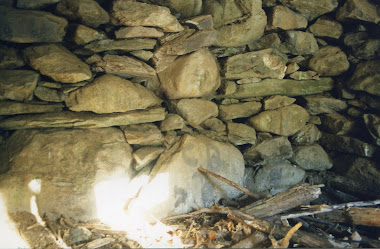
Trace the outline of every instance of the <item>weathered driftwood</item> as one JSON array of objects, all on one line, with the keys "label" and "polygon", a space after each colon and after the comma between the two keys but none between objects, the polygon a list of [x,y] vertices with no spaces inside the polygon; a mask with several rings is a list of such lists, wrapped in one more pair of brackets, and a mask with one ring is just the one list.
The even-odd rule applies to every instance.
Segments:
[{"label": "weathered driftwood", "polygon": [[371,226],[376,227],[380,227],[380,209],[378,208],[352,207],[346,210],[334,210],[330,212],[316,215],[318,218],[332,222],[339,223],[345,223],[355,225]]},{"label": "weathered driftwood", "polygon": [[283,212],[318,198],[321,193],[320,187],[325,185],[317,185],[311,186],[307,184],[301,184],[303,185],[298,185],[291,188],[282,192],[265,199],[257,201],[241,209],[243,212],[247,213],[256,217],[269,217]]}]

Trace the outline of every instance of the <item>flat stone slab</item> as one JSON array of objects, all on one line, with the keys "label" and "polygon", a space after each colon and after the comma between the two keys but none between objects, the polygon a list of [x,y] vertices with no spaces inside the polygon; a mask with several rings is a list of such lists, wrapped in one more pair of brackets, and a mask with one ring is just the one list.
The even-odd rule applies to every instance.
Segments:
[{"label": "flat stone slab", "polygon": [[58,112],[59,112],[63,110],[63,104],[57,103],[57,104],[35,103],[27,103],[12,101],[0,101],[0,115],[13,115],[17,114],[36,113]]}]

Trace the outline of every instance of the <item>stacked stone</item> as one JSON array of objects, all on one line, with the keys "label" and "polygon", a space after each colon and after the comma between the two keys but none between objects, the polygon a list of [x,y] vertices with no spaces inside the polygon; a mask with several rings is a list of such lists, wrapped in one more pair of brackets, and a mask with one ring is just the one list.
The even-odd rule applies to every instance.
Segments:
[{"label": "stacked stone", "polygon": [[[204,167],[242,185],[245,178],[245,185],[255,192],[288,188],[302,181],[307,171],[319,171],[347,167],[348,154],[357,154],[349,172],[353,176],[364,167],[378,185],[379,174],[372,159],[380,146],[379,57],[380,41],[377,36],[379,16],[375,5],[366,0],[349,0],[340,7],[337,1],[279,0],[220,1],[214,0],[160,1],[113,0],[107,13],[95,0],[18,0],[15,8],[4,6],[0,9],[0,39],[7,42],[0,50],[0,130],[17,130],[8,138],[1,134],[2,143],[0,172],[9,172],[2,175],[0,188],[11,199],[26,191],[28,180],[38,177],[47,182],[44,195],[54,197],[40,200],[40,210],[59,213],[63,210],[77,219],[95,218],[96,209],[91,203],[93,187],[116,176],[126,178],[127,182],[120,183],[117,189],[131,189],[130,193],[118,198],[130,199],[139,194],[130,204],[130,212],[150,211],[157,218],[190,211],[197,206],[212,206],[220,197],[236,197],[240,193],[223,183],[204,178],[196,169]],[[29,203],[14,199],[11,209],[28,208]],[[132,181],[142,176],[149,176],[150,181]],[[145,204],[156,196],[154,208]],[[19,182],[20,174],[26,174],[25,181]],[[164,186],[166,195],[158,193]],[[48,191],[57,191],[58,185],[61,195]],[[84,200],[74,205],[76,199]],[[15,186],[11,192],[7,186]]]}]

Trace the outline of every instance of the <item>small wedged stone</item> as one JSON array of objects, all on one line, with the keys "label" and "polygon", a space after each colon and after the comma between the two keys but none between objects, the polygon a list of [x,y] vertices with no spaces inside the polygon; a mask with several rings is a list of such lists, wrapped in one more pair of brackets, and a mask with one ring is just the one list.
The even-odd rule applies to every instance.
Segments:
[{"label": "small wedged stone", "polygon": [[38,71],[42,74],[50,77],[56,81],[64,83],[75,83],[89,79],[93,76],[88,65],[82,61],[76,56],[67,49],[61,45],[53,44],[48,44],[46,45],[38,45],[29,47],[24,50],[24,55],[28,64],[33,68]]},{"label": "small wedged stone", "polygon": [[158,38],[163,36],[164,34],[163,32],[159,31],[156,29],[151,27],[135,26],[133,27],[125,27],[118,29],[120,30],[115,31],[115,35],[116,39],[120,39],[137,38]]},{"label": "small wedged stone", "polygon": [[37,83],[41,76],[37,72],[30,70],[0,70],[0,100],[7,99],[22,101],[30,100],[36,87]]},{"label": "small wedged stone", "polygon": [[197,126],[207,119],[213,117],[217,117],[219,112],[217,106],[214,102],[202,99],[182,99],[174,103],[175,108],[179,115],[181,115],[189,124],[193,126]]},{"label": "small wedged stone", "polygon": [[268,16],[268,19],[267,30],[278,29],[284,30],[303,29],[307,27],[308,23],[307,19],[302,15],[293,11],[290,9],[282,5],[278,5],[270,9]]},{"label": "small wedged stone", "polygon": [[219,105],[219,115],[221,119],[226,120],[233,120],[231,119],[250,117],[255,114],[261,111],[262,104],[259,102],[252,101],[252,102],[241,103],[228,105]]},{"label": "small wedged stone", "polygon": [[305,16],[310,20],[312,20],[320,16],[333,11],[338,7],[338,1],[336,0],[321,0],[317,2],[308,0],[280,0],[280,3],[300,13]]},{"label": "small wedged stone", "polygon": [[272,110],[276,109],[293,104],[296,100],[297,99],[289,97],[285,96],[277,95],[276,96],[272,96],[263,100],[263,106],[264,110]]},{"label": "small wedged stone", "polygon": [[378,69],[380,66],[380,60],[373,60],[369,61],[365,61],[358,64],[353,75],[347,83],[348,87],[353,90],[362,91],[375,95],[380,96],[380,73]]},{"label": "small wedged stone", "polygon": [[54,89],[49,88],[41,86],[37,86],[34,91],[34,95],[41,100],[49,102],[63,102],[65,98],[65,97],[61,92]]},{"label": "small wedged stone", "polygon": [[345,53],[338,47],[331,46],[327,46],[322,48],[310,59],[309,64],[309,68],[315,71],[322,76],[337,76],[348,70],[350,64]]},{"label": "small wedged stone", "polygon": [[109,39],[97,41],[94,41],[84,46],[84,48],[96,53],[101,52],[113,50],[120,50],[126,52],[134,51],[139,50],[150,50],[154,48],[157,42],[155,39],[133,38],[134,39],[129,39],[113,40]]},{"label": "small wedged stone", "polygon": [[312,170],[321,171],[329,169],[334,165],[331,159],[321,146],[318,144],[311,144],[309,145],[297,146],[293,148],[294,153],[291,159],[291,161],[299,167],[305,170]]},{"label": "small wedged stone", "polygon": [[290,78],[296,80],[318,80],[320,79],[316,72],[314,71],[309,70],[307,71],[298,71],[294,72],[289,75]]},{"label": "small wedged stone", "polygon": [[21,67],[25,64],[22,58],[19,56],[18,51],[18,50],[12,47],[2,46],[0,46],[0,69],[14,69],[20,67]]},{"label": "small wedged stone", "polygon": [[302,145],[315,143],[317,141],[321,138],[322,134],[319,130],[314,124],[310,123],[311,124],[306,124],[303,128],[292,136],[290,138],[291,143],[295,145]]},{"label": "small wedged stone", "polygon": [[82,45],[86,44],[95,40],[101,40],[106,38],[106,36],[96,30],[83,25],[77,25],[74,32],[73,33],[72,40],[78,45]]},{"label": "small wedged stone", "polygon": [[311,115],[318,115],[324,113],[329,113],[338,112],[343,110],[347,108],[347,104],[346,101],[330,97],[321,96],[317,95],[318,96],[306,96],[302,97],[305,102],[305,107]]},{"label": "small wedged stone", "polygon": [[352,20],[357,20],[375,23],[375,24],[379,23],[380,19],[380,15],[378,11],[378,5],[377,5],[373,3],[368,0],[347,0],[343,6],[338,9],[336,16],[337,20],[343,21]]},{"label": "small wedged stone", "polygon": [[275,49],[276,49],[282,53],[287,54],[285,53],[289,53],[289,51],[286,47],[284,43],[282,42],[278,33],[271,33],[269,34],[263,35],[261,38],[253,42],[248,44],[249,51],[256,51],[270,48]]},{"label": "small wedged stone", "polygon": [[161,123],[160,126],[160,130],[162,131],[166,131],[179,130],[183,129],[186,125],[184,120],[180,115],[176,114],[169,113],[166,117]]},{"label": "small wedged stone", "polygon": [[123,126],[120,127],[123,132],[124,132],[125,136],[126,139],[129,144],[144,145],[153,146],[158,146],[163,145],[164,141],[164,137],[160,130],[159,130],[157,126],[151,123],[146,123],[148,124],[143,124]]},{"label": "small wedged stone", "polygon": [[35,103],[26,103],[22,102],[10,101],[4,100],[6,101],[0,101],[0,115],[13,115],[20,114],[37,113],[58,112],[62,111],[64,107],[62,104],[57,104]]},{"label": "small wedged stone", "polygon": [[250,126],[240,123],[227,122],[228,137],[228,141],[235,145],[254,144],[256,143],[256,133],[255,129]]},{"label": "small wedged stone", "polygon": [[304,55],[313,54],[317,52],[318,50],[318,46],[317,42],[315,38],[312,34],[308,32],[298,31],[286,31],[284,36],[285,44],[287,48],[292,54],[297,55]]},{"label": "small wedged stone", "polygon": [[308,28],[308,31],[317,37],[327,37],[337,39],[339,39],[343,33],[343,28],[341,24],[335,20],[328,17],[323,16],[319,18],[318,17],[317,21]]},{"label": "small wedged stone", "polygon": [[222,121],[217,118],[209,118],[202,123],[202,127],[208,130],[219,132],[223,132],[226,131],[226,126]]},{"label": "small wedged stone", "polygon": [[132,155],[133,160],[132,164],[135,169],[135,170],[139,171],[150,163],[157,159],[164,151],[165,149],[161,147],[142,147],[134,152]]}]

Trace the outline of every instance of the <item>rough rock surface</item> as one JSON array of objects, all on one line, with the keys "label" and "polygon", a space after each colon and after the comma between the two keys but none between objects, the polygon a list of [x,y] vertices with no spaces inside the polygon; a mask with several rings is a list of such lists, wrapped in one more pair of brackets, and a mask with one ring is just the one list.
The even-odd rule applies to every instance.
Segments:
[{"label": "rough rock surface", "polygon": [[130,125],[121,127],[125,135],[126,140],[130,144],[142,145],[159,146],[163,144],[164,140],[164,138],[161,132],[156,125],[155,125],[151,123],[146,123],[148,124]]},{"label": "rough rock surface", "polygon": [[143,147],[135,151],[132,156],[133,159],[132,164],[135,169],[135,170],[139,171],[140,170],[147,165],[155,160],[164,152],[164,148],[160,147],[153,147],[149,146],[147,147]]},{"label": "rough rock surface", "polygon": [[308,23],[307,19],[302,15],[282,5],[278,5],[278,6],[273,7],[270,11],[268,15],[268,20],[267,29],[279,29],[284,30],[303,29],[307,27]]},{"label": "rough rock surface", "polygon": [[312,34],[308,32],[298,31],[287,31],[284,36],[286,46],[292,54],[297,55],[304,55],[313,54],[317,52],[318,50],[318,46],[317,42],[315,38]]},{"label": "rough rock surface", "polygon": [[105,35],[101,33],[96,30],[83,25],[81,25],[79,24],[75,29],[74,33],[72,38],[75,43],[79,45],[83,45],[86,44],[95,40],[99,40],[104,39],[107,37]]},{"label": "rough rock surface", "polygon": [[62,111],[64,106],[61,104],[56,104],[34,103],[27,103],[12,101],[0,101],[0,115],[13,115],[17,114],[36,113],[57,112],[58,112]]},{"label": "rough rock surface", "polygon": [[348,70],[350,64],[345,53],[338,47],[331,46],[327,46],[322,48],[310,59],[309,63],[309,67],[320,75],[323,76],[336,76]]},{"label": "rough rock surface", "polygon": [[226,105],[220,105],[219,108],[219,115],[221,119],[226,120],[230,120],[234,119],[239,118],[249,117],[257,113],[261,110],[262,104],[259,102],[252,101],[250,102],[240,103],[236,104]]},{"label": "rough rock surface", "polygon": [[162,102],[155,94],[148,89],[138,84],[135,84],[127,80],[111,75],[105,75],[95,79],[92,83],[78,89],[70,93],[65,102],[68,108],[73,111],[91,111],[97,113],[104,113],[125,112],[138,109],[146,109],[146,108],[158,105]]},{"label": "rough rock surface", "polygon": [[[150,174],[151,181],[141,189],[139,196],[128,206],[128,213],[141,214],[151,219],[152,215],[155,219],[159,219],[169,216],[189,212],[198,206],[207,207],[214,205],[216,201],[223,197],[231,198],[239,195],[239,191],[220,181],[208,178],[198,171],[198,167],[202,167],[218,174],[240,185],[243,185],[244,167],[244,162],[242,154],[236,148],[229,144],[215,141],[202,136],[196,136],[184,135],[172,148],[164,152],[161,156],[153,170]],[[147,201],[151,205],[146,205]]]},{"label": "rough rock surface", "polygon": [[333,134],[340,135],[345,135],[354,132],[356,127],[356,122],[338,113],[333,113],[325,114],[320,117],[322,122],[321,126],[321,130],[323,130]]},{"label": "rough rock surface", "polygon": [[380,117],[374,114],[364,114],[363,117],[365,123],[369,132],[379,146],[380,146]]},{"label": "rough rock surface", "polygon": [[303,128],[291,137],[290,140],[294,145],[302,145],[315,143],[317,141],[321,138],[322,134],[314,124],[306,124]]},{"label": "rough rock surface", "polygon": [[0,70],[0,100],[7,99],[22,101],[29,100],[33,97],[33,92],[35,89],[38,81],[40,77],[40,75],[34,71],[30,70]]},{"label": "rough rock surface", "polygon": [[185,126],[185,122],[183,118],[179,115],[177,114],[173,114],[169,113],[161,123],[160,126],[160,130],[163,131],[179,130],[184,128]]},{"label": "rough rock surface", "polygon": [[21,67],[25,64],[21,57],[19,56],[18,51],[18,50],[12,47],[4,46],[0,46],[0,69],[12,69],[16,68]]},{"label": "rough rock surface", "polygon": [[37,70],[42,74],[48,76],[52,78],[56,81],[64,83],[74,83],[90,79],[92,76],[89,66],[72,53],[67,49],[61,45],[53,44],[46,45],[38,45],[29,47],[24,50],[24,55],[26,58],[28,64],[33,68]]},{"label": "rough rock surface", "polygon": [[163,32],[159,31],[156,29],[151,27],[135,26],[133,27],[125,27],[121,28],[115,32],[115,37],[118,39],[138,38],[158,38],[163,36],[164,34]]},{"label": "rough rock surface", "polygon": [[264,110],[272,110],[277,109],[281,107],[287,106],[293,104],[296,100],[295,98],[287,97],[288,96],[275,95],[263,100],[263,106]]},{"label": "rough rock surface", "polygon": [[251,144],[255,144],[256,140],[256,133],[255,129],[250,126],[244,124],[238,123],[229,122],[227,123],[228,137],[228,141],[235,145]]},{"label": "rough rock surface", "polygon": [[320,171],[330,169],[333,165],[332,160],[324,150],[319,144],[309,144],[311,145],[298,146],[294,147],[293,152],[294,150],[294,154],[291,160],[292,162],[301,168],[305,170],[315,170]]},{"label": "rough rock surface", "polygon": [[97,41],[94,41],[86,45],[84,48],[96,53],[101,52],[113,50],[118,50],[122,51],[127,52],[146,49],[153,49],[157,42],[155,39],[154,39],[133,38],[135,39],[127,39],[113,40],[109,39]]},{"label": "rough rock surface", "polygon": [[65,98],[65,96],[60,92],[54,89],[49,88],[41,86],[37,86],[34,91],[34,95],[41,100],[49,102],[63,102]]},{"label": "rough rock surface", "polygon": [[346,101],[338,99],[331,97],[316,95],[312,96],[304,96],[303,98],[305,102],[305,107],[311,115],[316,115],[324,113],[331,113],[339,111],[341,111],[347,108],[347,105]]},{"label": "rough rock surface", "polygon": [[189,0],[185,1],[179,0],[154,0],[150,2],[154,2],[160,5],[165,6],[169,8],[176,13],[180,13],[182,18],[188,18],[194,16],[196,16],[200,14],[202,10],[202,0]]},{"label": "rough rock surface", "polygon": [[318,18],[316,22],[313,24],[309,26],[308,31],[312,33],[314,36],[319,37],[327,37],[331,38],[338,39],[340,38],[343,32],[343,28],[341,24],[333,19],[323,16],[319,18]]},{"label": "rough rock surface", "polygon": [[199,125],[204,121],[209,118],[213,117],[217,117],[219,112],[218,107],[214,102],[202,99],[182,99],[174,104],[175,108],[179,115],[180,115],[191,125],[195,126]]},{"label": "rough rock surface", "polygon": [[268,132],[283,136],[289,136],[293,135],[301,129],[305,125],[309,118],[308,112],[303,108],[294,104],[289,106],[284,107],[274,110],[265,111],[249,119],[249,122],[256,130],[264,132]]},{"label": "rough rock surface", "polygon": [[207,96],[217,90],[221,84],[219,72],[219,67],[213,55],[206,49],[202,49],[188,55],[184,55],[176,60],[168,67],[163,71],[158,74],[161,84],[161,88],[168,98],[172,99]]},{"label": "rough rock surface", "polygon": [[337,12],[336,17],[338,20],[343,21],[349,20],[351,19],[364,21],[368,22],[379,23],[380,19],[380,15],[378,11],[378,5],[375,4],[368,0],[347,0],[343,6],[339,8]]},{"label": "rough rock surface", "polygon": [[68,23],[64,18],[53,15],[47,12],[27,10],[19,10],[3,7],[0,10],[0,40],[12,42],[23,43],[46,42],[61,42],[66,33],[65,29]]},{"label": "rough rock surface", "polygon": [[39,9],[55,4],[59,2],[61,0],[32,0],[34,1],[28,0],[18,0],[17,3],[17,8],[26,9]]},{"label": "rough rock surface", "polygon": [[380,60],[374,60],[370,61],[365,61],[358,64],[355,70],[354,74],[349,81],[348,85],[350,89],[355,90],[364,91],[375,95],[380,96],[380,73],[378,69],[380,66]]},{"label": "rough rock surface", "polygon": [[316,5],[316,1],[304,0],[280,0],[281,3],[286,6],[300,13],[305,16],[310,20],[312,20],[319,16],[331,12],[337,8],[338,6],[338,1],[336,0],[320,0]]}]

